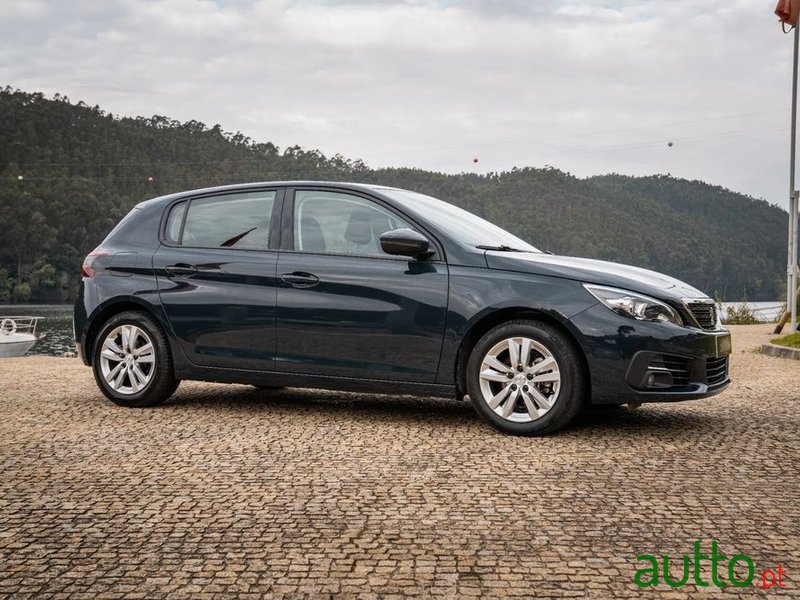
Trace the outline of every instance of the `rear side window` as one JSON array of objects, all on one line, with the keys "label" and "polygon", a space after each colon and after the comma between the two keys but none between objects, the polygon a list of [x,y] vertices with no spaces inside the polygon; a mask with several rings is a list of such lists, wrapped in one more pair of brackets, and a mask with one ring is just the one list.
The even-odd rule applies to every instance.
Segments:
[{"label": "rear side window", "polygon": [[222,195],[196,199],[174,206],[168,218],[166,232],[168,239],[183,246],[209,248],[228,248],[252,250],[263,250],[268,248],[272,212],[276,196],[275,190]]},{"label": "rear side window", "polygon": [[180,242],[182,228],[187,205],[187,202],[182,202],[173,206],[170,212],[165,233],[168,241],[174,244],[179,244]]}]

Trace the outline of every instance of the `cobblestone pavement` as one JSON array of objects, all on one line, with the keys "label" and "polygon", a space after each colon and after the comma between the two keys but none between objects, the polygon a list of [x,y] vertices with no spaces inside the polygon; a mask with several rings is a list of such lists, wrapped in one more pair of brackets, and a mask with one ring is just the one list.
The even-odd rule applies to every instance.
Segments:
[{"label": "cobblestone pavement", "polygon": [[[468,404],[455,401],[292,390],[262,393],[247,387],[185,383],[171,403],[155,410],[127,410],[108,403],[96,389],[89,370],[74,359],[42,358],[5,359],[0,366],[0,595],[78,598],[257,598],[265,595],[390,597],[394,595],[442,596],[639,597],[687,597],[699,589],[693,585],[642,591],[632,582],[639,554],[670,555],[679,569],[681,557],[699,539],[708,553],[713,538],[728,556],[742,552],[752,557],[758,571],[781,563],[786,571],[783,594],[800,596],[799,452],[800,363],[742,351],[765,338],[766,325],[735,329],[734,388],[719,397],[697,402],[589,412],[565,433],[540,440],[499,435],[481,422]],[[774,595],[778,590],[728,588],[727,593]]]}]

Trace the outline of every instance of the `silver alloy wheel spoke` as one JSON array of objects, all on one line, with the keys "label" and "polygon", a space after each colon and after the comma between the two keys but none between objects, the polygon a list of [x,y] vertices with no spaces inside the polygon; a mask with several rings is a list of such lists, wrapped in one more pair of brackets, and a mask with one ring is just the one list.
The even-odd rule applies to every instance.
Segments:
[{"label": "silver alloy wheel spoke", "polygon": [[504,388],[488,401],[489,405],[492,409],[496,409],[506,398],[511,390],[510,384],[504,387]]},{"label": "silver alloy wheel spoke", "polygon": [[513,337],[498,342],[486,353],[480,366],[479,379],[481,393],[489,408],[502,418],[513,422],[524,423],[531,422],[544,416],[557,402],[561,387],[562,377],[558,362],[550,350],[542,343],[528,337]]},{"label": "silver alloy wheel spoke", "polygon": [[528,338],[522,338],[520,360],[522,368],[527,368],[530,356],[531,350],[531,340]]},{"label": "silver alloy wheel spoke", "polygon": [[118,356],[125,354],[123,350],[113,339],[107,338],[104,342],[104,349],[108,350],[112,353]]},{"label": "silver alloy wheel spoke", "polygon": [[500,373],[492,369],[487,369],[481,372],[481,378],[486,379],[490,381],[508,383],[509,381],[508,374]]},{"label": "silver alloy wheel spoke", "polygon": [[101,353],[101,356],[109,360],[113,361],[117,361],[121,360],[120,355],[107,348],[104,348]]},{"label": "silver alloy wheel spoke", "polygon": [[127,374],[127,366],[123,365],[122,369],[119,372],[116,377],[110,379],[113,381],[113,386],[116,390],[120,388]]},{"label": "silver alloy wheel spoke", "polygon": [[522,397],[528,413],[530,417],[534,420],[539,418],[539,412],[536,406],[527,392],[522,392]]},{"label": "silver alloy wheel spoke", "polygon": [[534,376],[531,381],[535,383],[551,382],[560,381],[560,374],[556,371],[552,371],[544,374]]},{"label": "silver alloy wheel spoke", "polygon": [[135,362],[130,368],[130,372],[132,375],[132,380],[135,380],[138,387],[142,387],[146,384],[147,378]]},{"label": "silver alloy wheel spoke", "polygon": [[134,355],[140,357],[146,355],[151,355],[153,351],[152,343],[148,342],[135,350]]},{"label": "silver alloy wheel spoke", "polygon": [[520,364],[519,347],[517,344],[516,339],[510,339],[506,341],[508,349],[509,354],[510,366],[512,370],[516,370]]},{"label": "silver alloy wheel spoke", "polygon": [[109,373],[106,377],[107,380],[112,379],[114,379],[121,370],[124,370],[124,363],[120,362],[109,372]]},{"label": "silver alloy wheel spoke", "polygon": [[488,355],[484,360],[484,365],[501,372],[506,373],[511,373],[513,370],[501,362],[494,356]]},{"label": "silver alloy wheel spoke", "polygon": [[519,395],[519,390],[514,390],[510,395],[504,404],[501,412],[502,416],[506,418],[510,417],[516,404],[517,399]]},{"label": "silver alloy wheel spoke", "polygon": [[130,351],[130,344],[131,330],[130,326],[123,326],[120,331],[122,348],[126,353]]},{"label": "silver alloy wheel spoke", "polygon": [[538,391],[535,387],[531,386],[529,390],[534,400],[539,406],[541,409],[548,410],[552,407],[552,403],[542,393]]},{"label": "silver alloy wheel spoke", "polygon": [[139,382],[137,377],[133,369],[129,368],[128,371],[128,377],[130,386],[134,393],[138,392],[140,388]]},{"label": "silver alloy wheel spoke", "polygon": [[106,383],[112,390],[122,395],[131,395],[142,391],[150,382],[154,376],[157,365],[157,357],[152,341],[147,333],[138,326],[130,324],[124,324],[110,331],[104,340],[99,359],[101,372]]},{"label": "silver alloy wheel spoke", "polygon": [[538,363],[534,364],[531,368],[530,373],[534,374],[538,373],[550,367],[555,364],[555,359],[552,357],[548,357]]}]

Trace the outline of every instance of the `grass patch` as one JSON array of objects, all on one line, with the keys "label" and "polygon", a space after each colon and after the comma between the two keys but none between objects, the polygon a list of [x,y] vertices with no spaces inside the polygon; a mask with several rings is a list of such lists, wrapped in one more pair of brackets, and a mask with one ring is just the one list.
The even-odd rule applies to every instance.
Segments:
[{"label": "grass patch", "polygon": [[777,345],[785,346],[793,348],[800,348],[800,333],[793,333],[773,340],[770,342]]}]

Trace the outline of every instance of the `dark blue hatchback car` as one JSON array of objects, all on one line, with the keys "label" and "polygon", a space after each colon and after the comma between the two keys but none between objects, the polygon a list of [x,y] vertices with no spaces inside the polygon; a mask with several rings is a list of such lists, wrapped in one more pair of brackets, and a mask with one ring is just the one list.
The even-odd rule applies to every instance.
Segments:
[{"label": "dark blue hatchback car", "polygon": [[128,407],[154,406],[170,397],[182,379],[251,384],[264,389],[293,386],[398,394],[469,397],[478,413],[497,429],[514,434],[546,434],[565,426],[585,403],[616,404],[695,399],[718,393],[729,384],[730,335],[722,328],[714,302],[703,293],[673,278],[635,267],[544,253],[496,226],[448,203],[411,191],[373,185],[309,182],[278,182],[219,187],[164,196],[138,204],[84,261],[81,293],[74,310],[77,348],[107,398]]}]

